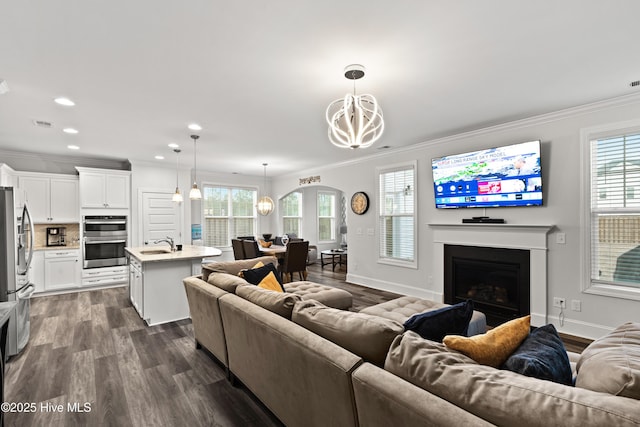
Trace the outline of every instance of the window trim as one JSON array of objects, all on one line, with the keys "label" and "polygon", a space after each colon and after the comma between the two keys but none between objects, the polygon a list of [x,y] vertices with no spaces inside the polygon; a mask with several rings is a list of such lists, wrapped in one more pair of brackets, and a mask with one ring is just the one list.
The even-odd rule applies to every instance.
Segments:
[{"label": "window trim", "polygon": [[591,234],[592,230],[591,222],[591,141],[611,137],[640,133],[640,119],[614,123],[580,129],[580,148],[581,180],[580,184],[581,206],[580,222],[582,231],[580,244],[581,258],[582,263],[580,277],[581,292],[585,293],[634,300],[640,300],[640,288],[636,288],[602,281],[591,281]]},{"label": "window trim", "polygon": [[[337,216],[337,203],[338,205],[337,193],[336,191],[324,190],[318,190],[316,194],[316,219],[317,229],[318,243],[321,244],[333,243],[337,242],[337,237],[338,233],[336,232]],[[332,218],[331,239],[327,240],[320,240],[320,219],[321,217],[319,213],[320,207],[319,200],[320,194],[328,194],[333,196],[333,215],[330,217],[322,216],[322,218]]]},{"label": "window trim", "polygon": [[[377,205],[377,211],[376,226],[378,238],[377,258],[377,263],[382,264],[414,269],[418,269],[418,247],[417,240],[418,232],[417,228],[418,210],[418,201],[417,197],[418,191],[418,173],[417,160],[399,163],[376,168],[376,196],[375,200]],[[380,257],[380,248],[382,244],[383,234],[381,228],[381,218],[382,216],[380,203],[381,193],[380,178],[382,174],[407,169],[413,169],[413,178],[414,182],[413,201],[413,260],[409,261],[395,258]]]},{"label": "window trim", "polygon": [[[206,217],[204,213],[204,188],[207,187],[224,188],[231,191],[235,189],[248,190],[255,191],[255,195],[253,207],[253,227],[255,232],[257,233],[258,225],[258,217],[256,205],[259,195],[259,187],[251,185],[235,185],[226,183],[202,181],[201,185],[202,185],[203,198],[200,202],[200,222],[202,229],[202,240],[204,244],[205,224]],[[232,248],[231,240],[237,236],[232,236],[231,229],[231,222],[229,222],[228,228],[229,236],[229,246],[217,245],[215,246],[222,249]],[[228,215],[225,217],[220,216],[212,218],[226,218],[230,221],[231,216]],[[242,216],[240,218],[250,218],[252,217]]]}]

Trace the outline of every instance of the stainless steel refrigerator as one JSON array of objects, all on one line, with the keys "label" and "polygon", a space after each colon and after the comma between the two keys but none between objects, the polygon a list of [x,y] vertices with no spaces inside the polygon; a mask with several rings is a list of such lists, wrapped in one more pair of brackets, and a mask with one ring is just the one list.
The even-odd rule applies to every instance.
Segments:
[{"label": "stainless steel refrigerator", "polygon": [[0,301],[16,301],[17,303],[9,321],[7,339],[7,353],[4,358],[18,354],[27,345],[30,330],[29,311],[30,303],[29,299],[35,288],[29,278],[29,269],[33,253],[34,243],[34,232],[29,212],[26,205],[20,210],[15,207],[14,191],[13,187],[0,187],[0,251]]}]

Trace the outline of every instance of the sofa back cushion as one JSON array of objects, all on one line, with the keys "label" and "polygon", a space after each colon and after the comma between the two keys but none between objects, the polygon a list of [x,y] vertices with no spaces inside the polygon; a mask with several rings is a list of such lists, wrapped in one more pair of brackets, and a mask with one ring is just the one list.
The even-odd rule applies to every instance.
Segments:
[{"label": "sofa back cushion", "polygon": [[297,295],[289,293],[284,293],[268,290],[255,286],[240,286],[236,288],[236,295],[257,305],[290,320],[292,315],[293,308],[296,302],[301,301],[301,298]]},{"label": "sofa back cushion", "polygon": [[576,387],[580,387],[588,389],[636,399],[640,399],[640,323],[629,322],[622,325],[609,334],[594,341],[583,351],[577,365]]},{"label": "sofa back cushion", "polygon": [[242,286],[249,285],[247,281],[240,277],[233,275],[225,273],[212,272],[208,276],[207,282],[212,285],[213,285],[230,293],[235,293],[238,286]]},{"label": "sofa back cushion", "polygon": [[394,340],[387,356],[385,369],[414,384],[492,423],[499,425],[547,426],[554,425],[583,427],[586,421],[590,425],[632,426],[640,424],[640,406],[636,400],[568,386],[478,364],[471,359],[439,343],[423,339],[409,330]]},{"label": "sofa back cushion", "polygon": [[213,272],[227,273],[233,275],[238,275],[239,272],[244,269],[250,269],[260,261],[264,264],[271,263],[277,266],[277,258],[273,256],[265,256],[251,259],[230,261],[214,262],[202,265],[202,276],[203,280],[208,281],[208,276]]},{"label": "sofa back cushion", "polygon": [[404,332],[401,324],[392,320],[382,318],[377,316],[331,308],[313,300],[306,300],[296,303],[292,315],[292,320],[309,330],[335,343],[368,361],[379,366],[383,365],[390,345],[394,338]]}]

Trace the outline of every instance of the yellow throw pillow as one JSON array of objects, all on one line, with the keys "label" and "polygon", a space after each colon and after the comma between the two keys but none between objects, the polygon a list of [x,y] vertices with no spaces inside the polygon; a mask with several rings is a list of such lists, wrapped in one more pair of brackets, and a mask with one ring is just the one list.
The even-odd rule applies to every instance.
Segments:
[{"label": "yellow throw pillow", "polygon": [[269,272],[267,276],[265,276],[262,280],[257,286],[261,288],[278,292],[284,292],[282,287],[273,272]]},{"label": "yellow throw pillow", "polygon": [[[260,261],[259,261],[251,268],[253,269],[262,267],[265,265]],[[242,269],[238,274],[239,277],[244,278],[244,271],[246,270]]]},{"label": "yellow throw pillow", "polygon": [[459,351],[479,363],[497,368],[501,366],[507,359],[518,347],[529,334],[530,328],[530,315],[509,321],[490,330],[486,333],[469,337],[450,335],[444,337],[443,342],[448,348]]}]

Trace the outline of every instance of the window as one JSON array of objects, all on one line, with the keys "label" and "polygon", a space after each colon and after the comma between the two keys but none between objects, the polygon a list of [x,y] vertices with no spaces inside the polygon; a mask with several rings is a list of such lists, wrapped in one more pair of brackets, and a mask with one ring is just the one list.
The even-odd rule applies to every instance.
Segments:
[{"label": "window", "polygon": [[318,221],[318,240],[322,242],[331,241],[335,241],[335,236],[336,232],[335,227],[335,215],[336,197],[335,193],[319,191],[317,197]]},{"label": "window", "polygon": [[588,157],[589,199],[587,216],[589,220],[587,237],[589,242],[586,259],[589,266],[588,292],[640,299],[640,197],[636,197],[640,188],[640,130],[627,133],[610,133],[588,138]]},{"label": "window", "polygon": [[283,230],[284,234],[296,233],[297,237],[301,235],[302,205],[302,193],[297,191],[291,193],[283,198],[281,202],[283,221]]},{"label": "window", "polygon": [[203,210],[204,222],[203,239],[206,246],[225,247],[231,246],[231,239],[241,235],[255,235],[256,223],[255,207],[257,198],[257,191],[253,189],[204,185],[203,184]]},{"label": "window", "polygon": [[379,262],[417,268],[415,252],[415,178],[416,162],[378,170],[379,178],[379,236],[380,240],[379,257]]}]

